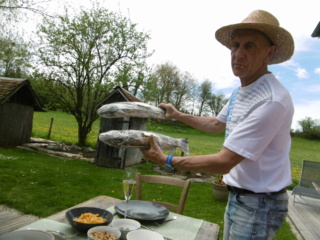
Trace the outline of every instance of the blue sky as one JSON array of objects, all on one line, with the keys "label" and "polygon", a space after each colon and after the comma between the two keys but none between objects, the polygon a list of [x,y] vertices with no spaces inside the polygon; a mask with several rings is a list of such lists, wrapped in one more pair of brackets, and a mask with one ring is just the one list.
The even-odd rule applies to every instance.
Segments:
[{"label": "blue sky", "polygon": [[[320,38],[315,38],[307,42],[309,48],[301,51],[296,51],[293,57],[289,61],[277,66],[271,66],[270,69],[287,88],[290,92],[295,106],[294,127],[296,127],[296,121],[302,120],[306,117],[310,117],[319,120],[320,118],[320,47]],[[319,20],[320,22],[320,15]]]},{"label": "blue sky", "polygon": [[[319,9],[319,0],[294,1],[290,0],[271,0],[267,1],[245,0],[240,1],[234,0],[224,1],[202,0],[106,0],[100,4],[113,11],[121,12],[123,16],[129,17],[131,21],[138,24],[138,29],[150,33],[151,39],[148,46],[150,50],[155,50],[154,54],[149,60],[150,65],[162,64],[168,61],[177,66],[180,70],[189,72],[200,82],[208,79],[212,81],[214,89],[228,95],[239,85],[239,80],[233,76],[230,66],[230,54],[229,50],[216,41],[214,35],[216,30],[222,26],[240,22],[253,10],[260,9],[268,11],[277,17],[281,26],[291,33],[295,42],[295,53],[289,61],[278,65],[273,65],[269,68],[289,90],[292,96],[295,107],[295,113],[292,127],[297,128],[297,121],[309,117],[320,120],[320,39],[310,36],[320,20]],[[88,4],[88,0],[68,0],[72,6],[76,6]],[[65,3],[67,0],[59,0]]]}]

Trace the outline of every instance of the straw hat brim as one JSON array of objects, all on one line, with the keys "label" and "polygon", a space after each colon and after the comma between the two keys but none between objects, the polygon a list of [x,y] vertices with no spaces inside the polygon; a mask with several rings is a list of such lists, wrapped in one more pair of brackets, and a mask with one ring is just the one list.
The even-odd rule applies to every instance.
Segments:
[{"label": "straw hat brim", "polygon": [[294,52],[294,41],[291,34],[283,28],[269,24],[261,23],[237,23],[239,24],[234,24],[222,27],[216,31],[215,36],[217,40],[225,46],[230,49],[231,45],[231,40],[232,34],[235,30],[240,29],[250,29],[257,30],[263,33],[270,38],[270,39],[278,48],[278,52],[268,64],[275,64],[283,62],[291,58]]}]

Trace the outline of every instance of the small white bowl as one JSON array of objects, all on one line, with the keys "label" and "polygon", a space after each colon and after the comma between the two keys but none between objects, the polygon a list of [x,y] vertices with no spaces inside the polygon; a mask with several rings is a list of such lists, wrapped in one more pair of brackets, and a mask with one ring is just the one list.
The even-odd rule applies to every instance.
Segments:
[{"label": "small white bowl", "polygon": [[116,238],[115,240],[119,240],[121,235],[121,233],[117,228],[109,226],[96,226],[98,227],[94,227],[88,230],[87,235],[87,239],[90,240],[97,240],[95,239],[90,235],[94,232],[106,232],[112,234],[113,234],[117,237]]},{"label": "small white bowl", "polygon": [[138,221],[130,219],[115,219],[111,222],[111,226],[112,226],[116,228],[121,231],[121,236],[120,240],[124,240],[128,239],[126,237],[129,232],[135,230],[139,229],[141,226],[141,225]]},{"label": "small white bowl", "polygon": [[164,240],[163,236],[156,232],[147,230],[136,230],[129,232],[127,235],[127,240]]}]

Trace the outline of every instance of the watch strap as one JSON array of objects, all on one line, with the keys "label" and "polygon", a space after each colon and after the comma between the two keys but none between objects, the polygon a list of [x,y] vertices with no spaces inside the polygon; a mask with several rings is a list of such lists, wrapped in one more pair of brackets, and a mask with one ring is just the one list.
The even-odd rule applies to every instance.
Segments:
[{"label": "watch strap", "polygon": [[174,155],[168,155],[165,162],[164,168],[168,170],[174,170],[174,167],[172,165],[172,157],[173,159]]}]

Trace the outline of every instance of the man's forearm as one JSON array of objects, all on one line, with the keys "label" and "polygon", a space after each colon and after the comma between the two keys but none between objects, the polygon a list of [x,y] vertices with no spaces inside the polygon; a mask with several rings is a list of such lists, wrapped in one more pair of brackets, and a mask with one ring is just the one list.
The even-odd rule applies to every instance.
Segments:
[{"label": "man's forearm", "polygon": [[194,128],[204,132],[213,133],[220,133],[224,131],[225,129],[225,123],[220,122],[216,117],[206,117],[196,116],[188,114],[181,113],[178,117],[177,115],[177,120],[181,121]]}]

